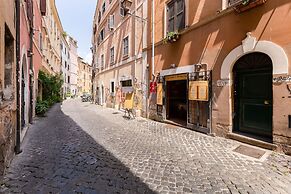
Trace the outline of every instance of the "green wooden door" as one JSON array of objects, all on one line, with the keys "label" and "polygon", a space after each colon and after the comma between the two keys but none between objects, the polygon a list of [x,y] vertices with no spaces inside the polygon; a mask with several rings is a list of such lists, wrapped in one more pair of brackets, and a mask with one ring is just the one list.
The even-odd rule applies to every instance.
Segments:
[{"label": "green wooden door", "polygon": [[271,138],[272,136],[272,114],[273,110],[272,89],[272,69],[262,69],[260,70],[246,70],[237,72],[236,79],[236,87],[235,91],[236,105],[236,117],[235,121],[237,130],[240,132],[250,133],[251,134]]}]

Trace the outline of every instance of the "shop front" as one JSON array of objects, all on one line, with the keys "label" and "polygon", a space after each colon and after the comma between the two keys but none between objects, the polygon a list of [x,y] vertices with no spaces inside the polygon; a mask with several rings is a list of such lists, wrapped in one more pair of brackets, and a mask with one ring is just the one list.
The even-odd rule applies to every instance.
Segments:
[{"label": "shop front", "polygon": [[206,133],[210,133],[211,127],[211,111],[210,113],[211,105],[210,95],[211,93],[211,71],[206,71],[206,65],[196,65],[181,67],[175,69],[165,70],[161,72],[158,80],[157,89],[157,113],[160,120],[202,132]]}]

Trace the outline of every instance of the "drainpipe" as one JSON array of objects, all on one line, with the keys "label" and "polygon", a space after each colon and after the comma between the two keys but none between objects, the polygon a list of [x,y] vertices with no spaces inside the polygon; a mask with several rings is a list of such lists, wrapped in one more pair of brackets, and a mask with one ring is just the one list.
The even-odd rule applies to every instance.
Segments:
[{"label": "drainpipe", "polygon": [[16,110],[17,114],[16,119],[17,117],[16,130],[16,141],[15,152],[16,154],[20,154],[22,152],[20,146],[20,136],[21,124],[20,105],[20,86],[21,82],[20,77],[20,0],[15,0],[16,14],[16,92],[17,90],[16,96],[17,106]]},{"label": "drainpipe", "polygon": [[[29,122],[32,123],[33,113],[33,107],[34,109],[33,103],[34,99],[33,98],[33,89],[34,79],[33,62],[33,42],[34,30],[34,26],[33,19],[34,15],[33,14],[30,23],[30,35],[29,33],[30,39],[30,47],[29,51],[30,63],[30,70],[29,74],[30,80],[29,88],[30,92],[30,109],[29,118]],[[32,14],[33,13],[33,9],[34,1],[31,1],[32,5],[31,3]]]},{"label": "drainpipe", "polygon": [[152,81],[154,81],[155,71],[155,60],[154,62],[155,58],[154,59],[155,55],[154,57],[155,53],[155,0],[152,0],[152,74],[153,78],[152,76]]}]

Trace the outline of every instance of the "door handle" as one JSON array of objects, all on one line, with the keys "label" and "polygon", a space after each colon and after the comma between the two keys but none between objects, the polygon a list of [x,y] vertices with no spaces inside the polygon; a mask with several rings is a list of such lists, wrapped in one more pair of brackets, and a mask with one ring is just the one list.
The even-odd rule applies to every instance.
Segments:
[{"label": "door handle", "polygon": [[269,105],[270,103],[270,101],[266,100],[264,102],[265,105]]}]

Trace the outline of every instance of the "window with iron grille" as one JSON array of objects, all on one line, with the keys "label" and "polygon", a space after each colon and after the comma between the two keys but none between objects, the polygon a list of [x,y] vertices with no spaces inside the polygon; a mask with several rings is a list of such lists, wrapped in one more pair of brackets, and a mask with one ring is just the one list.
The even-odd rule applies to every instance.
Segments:
[{"label": "window with iron grille", "polygon": [[173,0],[167,4],[167,32],[172,32],[181,30],[185,28],[185,0]]},{"label": "window with iron grille", "polygon": [[128,56],[129,52],[129,37],[128,36],[124,38],[123,41],[123,56]]}]

